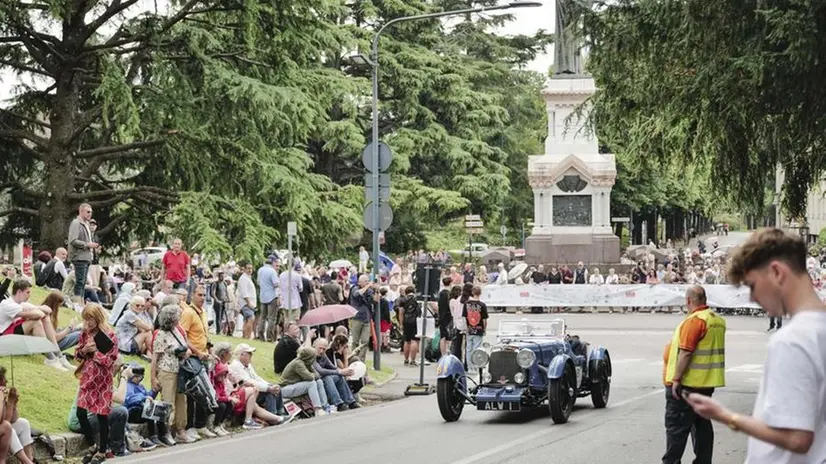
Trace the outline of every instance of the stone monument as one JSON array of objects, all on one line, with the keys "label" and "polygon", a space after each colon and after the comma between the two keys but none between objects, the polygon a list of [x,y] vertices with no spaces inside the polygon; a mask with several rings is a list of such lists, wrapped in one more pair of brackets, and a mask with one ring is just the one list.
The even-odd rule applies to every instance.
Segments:
[{"label": "stone monument", "polygon": [[[543,91],[548,113],[548,132],[544,155],[529,157],[528,176],[534,195],[534,225],[531,236],[526,240],[526,260],[531,263],[619,263],[619,238],[613,234],[610,211],[610,195],[616,176],[615,155],[599,153],[599,146],[594,134],[585,126],[588,116],[587,99],[596,92],[594,80],[581,72],[577,29],[579,21],[574,14],[576,7],[591,2],[571,0],[557,0],[555,56],[555,74]],[[574,114],[579,109],[582,114]]]}]

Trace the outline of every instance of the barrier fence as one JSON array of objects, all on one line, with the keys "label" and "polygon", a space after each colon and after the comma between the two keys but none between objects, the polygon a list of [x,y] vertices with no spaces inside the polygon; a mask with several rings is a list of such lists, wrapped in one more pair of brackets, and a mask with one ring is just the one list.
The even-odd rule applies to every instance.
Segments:
[{"label": "barrier fence", "polygon": [[[483,287],[481,299],[490,307],[679,307],[685,305],[685,292],[691,285],[660,284],[602,285],[580,284],[532,284],[510,285],[488,285]],[[751,308],[758,309],[761,307],[750,300],[748,286],[735,287],[730,285],[702,285],[706,292],[708,305],[713,308]],[[826,301],[826,291],[818,290],[822,300]]]}]

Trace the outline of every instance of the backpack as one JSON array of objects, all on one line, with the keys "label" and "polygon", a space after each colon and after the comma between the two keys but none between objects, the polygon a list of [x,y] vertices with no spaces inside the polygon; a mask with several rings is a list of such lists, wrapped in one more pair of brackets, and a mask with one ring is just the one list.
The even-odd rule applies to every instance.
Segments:
[{"label": "backpack", "polygon": [[37,286],[41,287],[45,286],[51,275],[54,271],[54,267],[57,260],[56,258],[52,258],[37,274],[35,282]]},{"label": "backpack", "polygon": [[403,319],[405,324],[415,323],[417,322],[417,318],[421,316],[421,310],[419,306],[418,302],[414,296],[407,297],[400,303],[403,308]]}]

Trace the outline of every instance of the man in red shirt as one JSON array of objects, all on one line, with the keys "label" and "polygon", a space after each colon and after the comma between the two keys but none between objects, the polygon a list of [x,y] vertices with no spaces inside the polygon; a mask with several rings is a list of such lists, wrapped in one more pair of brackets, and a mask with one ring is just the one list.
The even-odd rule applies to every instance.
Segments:
[{"label": "man in red shirt", "polygon": [[188,254],[182,250],[182,240],[177,238],[173,240],[172,249],[166,252],[163,257],[162,262],[163,270],[162,274],[164,278],[173,282],[173,288],[186,288],[190,277],[190,258]]}]

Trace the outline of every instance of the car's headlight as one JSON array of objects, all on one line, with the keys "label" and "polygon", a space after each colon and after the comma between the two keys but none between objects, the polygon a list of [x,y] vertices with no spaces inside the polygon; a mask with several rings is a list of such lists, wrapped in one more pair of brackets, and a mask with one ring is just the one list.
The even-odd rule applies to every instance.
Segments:
[{"label": "car's headlight", "polygon": [[517,354],[516,359],[519,366],[524,369],[528,369],[532,366],[536,359],[536,354],[532,350],[528,349],[521,349]]},{"label": "car's headlight", "polygon": [[492,381],[492,377],[490,373],[485,371],[482,377],[482,383],[489,383]]},{"label": "car's headlight", "polygon": [[518,384],[520,384],[524,382],[525,380],[525,375],[521,372],[514,374],[514,382]]},{"label": "car's headlight", "polygon": [[470,363],[473,367],[477,368],[481,368],[487,365],[489,361],[489,355],[485,350],[481,349],[475,349],[471,354],[470,359]]}]

